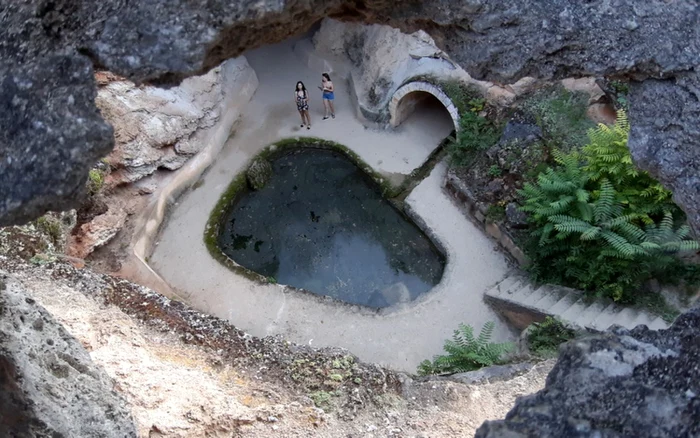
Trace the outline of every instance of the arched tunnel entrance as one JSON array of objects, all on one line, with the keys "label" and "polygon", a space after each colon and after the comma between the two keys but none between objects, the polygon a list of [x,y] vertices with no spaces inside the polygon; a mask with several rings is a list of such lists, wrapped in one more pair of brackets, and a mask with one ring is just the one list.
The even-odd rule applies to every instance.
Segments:
[{"label": "arched tunnel entrance", "polygon": [[449,120],[455,130],[459,130],[459,115],[456,107],[449,97],[439,88],[432,84],[425,82],[411,82],[400,87],[394,94],[389,104],[390,122],[391,126],[396,127],[400,125],[409,119],[423,119],[428,118],[435,122]]}]

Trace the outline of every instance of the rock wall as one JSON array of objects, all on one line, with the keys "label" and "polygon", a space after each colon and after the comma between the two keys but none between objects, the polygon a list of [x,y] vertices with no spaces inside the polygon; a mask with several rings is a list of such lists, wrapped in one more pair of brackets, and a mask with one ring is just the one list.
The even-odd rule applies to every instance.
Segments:
[{"label": "rock wall", "polygon": [[136,436],[136,432],[124,399],[115,391],[113,382],[102,369],[94,364],[85,350],[50,314],[25,293],[19,285],[0,272],[0,430],[3,436],[23,437],[53,436],[97,438],[110,437],[120,438]]},{"label": "rock wall", "polygon": [[[393,25],[408,32],[423,29],[461,66],[476,78],[510,82],[526,75],[546,79],[582,75],[622,75],[641,80],[651,77],[664,79],[670,89],[684,88],[670,78],[687,73],[687,83],[697,83],[695,68],[700,64],[700,31],[697,2],[693,0],[664,1],[604,0],[525,0],[520,2],[468,0],[447,7],[440,0],[389,2],[383,0],[344,2],[339,0],[232,2],[214,0],[203,5],[180,0],[127,3],[121,0],[60,2],[29,1],[20,3],[7,1],[0,8],[3,24],[0,30],[0,106],[0,176],[0,225],[25,221],[48,210],[70,207],[80,190],[89,167],[112,148],[112,132],[94,107],[95,87],[92,68],[95,64],[139,82],[175,83],[183,78],[202,73],[243,51],[300,33],[324,17]],[[685,142],[694,129],[683,119],[675,123],[679,148],[685,151],[696,147]],[[655,108],[656,102],[647,93],[632,93],[632,115],[636,106]],[[635,131],[652,120],[632,117],[633,133],[629,146],[635,151],[646,147],[635,144]],[[662,148],[666,130],[659,128],[659,135],[649,139],[649,149]],[[691,86],[688,91],[675,93],[678,98],[694,100]],[[684,205],[692,218],[698,217],[694,205]],[[672,172],[657,171],[670,184]],[[662,108],[653,113],[664,118]],[[667,169],[668,163],[660,163],[660,169]]]},{"label": "rock wall", "polygon": [[106,159],[115,171],[109,176],[114,184],[133,182],[153,173],[158,168],[174,170],[180,167],[192,156],[199,152],[206,144],[201,132],[219,121],[227,93],[236,90],[235,80],[240,79],[239,71],[250,69],[244,57],[229,60],[211,70],[206,74],[185,79],[179,86],[165,89],[148,86],[137,86],[132,82],[124,80],[111,82],[98,90],[96,104],[102,115],[114,128],[115,148]]},{"label": "rock wall", "polygon": [[192,170],[184,169],[190,179],[198,177],[211,160],[212,151],[218,152],[228,137],[244,106],[251,98],[257,87],[257,77],[244,56],[228,60],[205,75],[188,78],[179,86],[165,89],[142,85],[138,86],[126,80],[106,80],[106,85],[99,89],[96,102],[106,120],[114,125],[116,148],[105,158],[112,170],[104,179],[108,190],[98,195],[106,210],[77,227],[70,236],[67,254],[83,260],[96,249],[110,242],[125,226],[131,216],[145,207],[136,199],[154,193],[154,197],[173,197],[172,191],[163,194],[162,179],[154,178],[143,180],[141,186],[129,194],[108,189],[144,179],[160,168],[172,170],[180,168],[196,155],[200,157],[196,162],[199,172],[192,176]]},{"label": "rock wall", "polygon": [[619,328],[609,333],[567,343],[561,348],[557,364],[548,376],[545,388],[536,394],[519,399],[503,421],[487,421],[476,433],[476,438],[537,437],[547,438],[570,437],[686,437],[700,436],[700,369],[697,365],[700,357],[700,308],[696,308],[678,318],[668,330],[654,331],[640,326],[631,331]]},{"label": "rock wall", "polygon": [[634,84],[631,88],[630,99],[636,103],[630,107],[629,117],[632,128],[629,139],[629,144],[635,164],[647,170],[673,192],[675,202],[682,207],[688,216],[689,222],[694,229],[696,236],[700,237],[700,79],[697,74],[685,74],[669,80],[649,80]]}]

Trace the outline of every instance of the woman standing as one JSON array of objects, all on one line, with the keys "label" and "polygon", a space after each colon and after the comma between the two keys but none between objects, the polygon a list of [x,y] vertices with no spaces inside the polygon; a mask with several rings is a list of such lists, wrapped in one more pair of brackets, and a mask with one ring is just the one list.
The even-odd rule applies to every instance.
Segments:
[{"label": "woman standing", "polygon": [[322,86],[319,87],[323,92],[324,115],[323,120],[329,119],[329,110],[331,118],[335,118],[334,105],[333,106],[334,96],[334,87],[329,75],[330,74],[324,73],[322,75]]},{"label": "woman standing", "polygon": [[302,120],[301,127],[302,128],[306,125],[307,129],[311,129],[311,125],[309,113],[309,101],[308,94],[303,82],[299,81],[296,85],[295,92],[295,101]]}]

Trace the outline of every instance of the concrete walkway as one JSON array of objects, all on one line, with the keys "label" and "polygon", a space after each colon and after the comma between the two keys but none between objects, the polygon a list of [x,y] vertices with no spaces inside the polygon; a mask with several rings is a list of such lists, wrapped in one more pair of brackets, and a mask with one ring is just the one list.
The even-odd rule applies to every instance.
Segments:
[{"label": "concrete walkway", "polygon": [[[316,346],[336,346],[346,348],[365,361],[375,362],[394,369],[414,372],[419,362],[441,352],[443,342],[461,322],[471,324],[478,330],[485,321],[499,321],[498,316],[483,302],[483,293],[505,277],[508,270],[507,262],[492,242],[465,218],[440,187],[447,167],[441,163],[408,197],[407,202],[416,214],[428,225],[447,252],[447,263],[442,281],[431,291],[413,303],[379,312],[335,302],[310,294],[293,291],[282,285],[260,285],[228,270],[210,256],[203,242],[203,233],[210,211],[233,177],[245,168],[248,161],[265,146],[282,138],[309,135],[339,142],[353,150],[378,171],[386,175],[407,174],[422,164],[452,128],[449,116],[439,110],[417,113],[394,131],[368,129],[355,118],[345,83],[336,80],[336,120],[321,121],[322,105],[317,87],[321,72],[310,71],[292,50],[290,42],[250,52],[246,57],[257,73],[260,85],[250,104],[243,109],[237,132],[232,136],[198,188],[183,195],[173,207],[169,220],[165,223],[150,259],[151,266],[182,296],[195,308],[226,319],[254,336],[281,335],[294,342]],[[297,80],[303,80],[311,93],[312,130],[299,130],[300,121],[293,100],[293,89]],[[499,341],[512,339],[513,335],[505,325],[499,323],[493,338]]]}]

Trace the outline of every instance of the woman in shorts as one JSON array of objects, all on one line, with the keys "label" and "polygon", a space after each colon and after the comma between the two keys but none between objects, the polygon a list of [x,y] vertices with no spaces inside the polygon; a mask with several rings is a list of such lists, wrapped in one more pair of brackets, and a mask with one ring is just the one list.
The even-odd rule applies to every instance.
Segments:
[{"label": "woman in shorts", "polygon": [[330,113],[330,117],[335,118],[335,114],[333,102],[334,100],[334,87],[329,75],[330,74],[324,73],[322,75],[322,86],[319,87],[323,93],[324,115],[323,120],[327,120],[329,117],[329,111]]},{"label": "woman in shorts", "polygon": [[309,113],[309,102],[308,93],[302,81],[298,81],[296,85],[295,92],[295,101],[302,120],[301,127],[302,128],[306,125],[307,129],[311,129],[311,125]]}]

